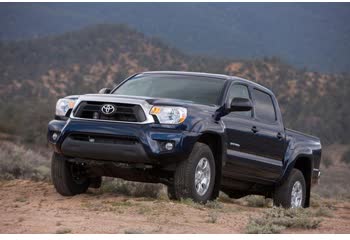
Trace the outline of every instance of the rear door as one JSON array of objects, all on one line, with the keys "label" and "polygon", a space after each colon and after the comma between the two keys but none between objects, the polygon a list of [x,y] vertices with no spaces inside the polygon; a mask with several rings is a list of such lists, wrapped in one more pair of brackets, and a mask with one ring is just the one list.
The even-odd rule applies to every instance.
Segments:
[{"label": "rear door", "polygon": [[248,98],[252,100],[253,104],[253,110],[246,112],[232,112],[221,118],[226,127],[227,147],[227,160],[226,165],[223,170],[223,176],[234,179],[263,183],[275,181],[281,173],[285,147],[283,124],[279,123],[279,117],[272,96],[267,93],[250,86],[243,83],[235,83],[230,87],[227,99],[227,104],[231,102],[234,97]]},{"label": "rear door", "polygon": [[253,147],[255,161],[257,165],[257,177],[272,181],[278,178],[282,170],[282,167],[285,150],[285,133],[281,118],[279,114],[279,109],[275,97],[262,89],[253,87],[252,90],[252,94],[254,105],[254,123],[253,127],[254,131],[254,136],[252,139],[252,149]]}]

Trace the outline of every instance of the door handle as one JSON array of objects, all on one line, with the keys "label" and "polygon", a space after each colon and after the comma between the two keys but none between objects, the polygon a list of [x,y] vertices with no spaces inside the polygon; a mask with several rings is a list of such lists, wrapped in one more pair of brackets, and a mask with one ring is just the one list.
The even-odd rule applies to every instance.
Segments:
[{"label": "door handle", "polygon": [[281,140],[283,139],[283,135],[279,132],[277,133],[277,137],[280,141]]},{"label": "door handle", "polygon": [[251,130],[253,133],[257,133],[259,131],[257,127],[255,126],[254,125],[251,129]]}]

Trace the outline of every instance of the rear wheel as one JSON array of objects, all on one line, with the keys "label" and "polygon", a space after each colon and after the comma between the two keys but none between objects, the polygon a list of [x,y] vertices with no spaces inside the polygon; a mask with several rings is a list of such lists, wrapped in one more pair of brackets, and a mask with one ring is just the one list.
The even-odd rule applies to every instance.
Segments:
[{"label": "rear wheel", "polygon": [[188,159],[180,163],[177,167],[175,172],[174,181],[174,192],[177,199],[184,199],[189,198],[196,202],[204,203],[211,199],[213,192],[215,180],[215,161],[211,150],[208,145],[201,143],[196,143]]},{"label": "rear wheel", "polygon": [[57,192],[64,196],[72,196],[78,194],[84,193],[88,188],[90,184],[89,178],[84,176],[82,172],[82,167],[77,164],[68,162],[66,158],[60,154],[54,153],[52,157],[51,168],[51,175],[54,186]]},{"label": "rear wheel", "polygon": [[274,205],[279,206],[281,206],[285,208],[298,208],[303,207],[305,206],[306,192],[306,185],[304,177],[301,171],[297,169],[293,169],[290,174],[289,176],[283,184],[277,187],[276,188],[274,194],[273,201],[274,199]]}]

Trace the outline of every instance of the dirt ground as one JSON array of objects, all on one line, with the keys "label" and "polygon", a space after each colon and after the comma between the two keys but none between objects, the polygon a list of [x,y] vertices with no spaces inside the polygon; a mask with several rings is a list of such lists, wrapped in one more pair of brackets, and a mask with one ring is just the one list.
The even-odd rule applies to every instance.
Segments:
[{"label": "dirt ground", "polygon": [[[0,233],[243,233],[250,217],[258,217],[266,208],[249,207],[237,201],[229,203],[220,201],[220,208],[211,208],[178,202],[173,202],[168,200],[127,197],[111,193],[101,193],[91,190],[86,194],[72,197],[63,197],[56,193],[52,185],[44,182],[35,182],[27,180],[15,180],[0,182]],[[350,202],[336,201],[333,212],[333,217],[324,217],[319,228],[310,230],[294,229],[286,229],[284,233],[350,233]]]}]

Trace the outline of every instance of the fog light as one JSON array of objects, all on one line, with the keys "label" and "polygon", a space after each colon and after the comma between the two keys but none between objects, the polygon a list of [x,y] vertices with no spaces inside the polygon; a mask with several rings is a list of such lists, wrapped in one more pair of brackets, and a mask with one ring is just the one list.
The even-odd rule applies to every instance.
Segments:
[{"label": "fog light", "polygon": [[58,134],[57,133],[53,133],[52,136],[52,140],[55,141],[57,140],[58,136]]},{"label": "fog light", "polygon": [[173,149],[174,145],[173,143],[169,142],[165,144],[165,149],[169,151]]}]

